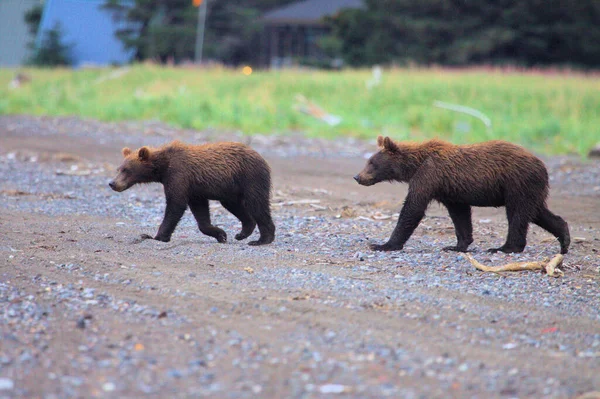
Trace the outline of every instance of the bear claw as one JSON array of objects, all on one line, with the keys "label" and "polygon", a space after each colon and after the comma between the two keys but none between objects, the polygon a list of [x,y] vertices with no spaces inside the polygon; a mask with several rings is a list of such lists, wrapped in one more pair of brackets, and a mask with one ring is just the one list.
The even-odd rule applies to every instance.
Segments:
[{"label": "bear claw", "polygon": [[222,232],[224,233],[220,233],[217,235],[215,237],[219,243],[226,243],[227,241],[227,237],[226,233]]}]

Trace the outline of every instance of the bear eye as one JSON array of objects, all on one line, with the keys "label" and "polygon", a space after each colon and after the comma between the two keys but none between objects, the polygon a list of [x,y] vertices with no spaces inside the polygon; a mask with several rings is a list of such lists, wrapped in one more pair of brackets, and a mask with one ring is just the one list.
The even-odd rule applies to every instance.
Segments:
[{"label": "bear eye", "polygon": [[131,171],[127,168],[124,168],[120,171],[123,173],[127,174]]}]

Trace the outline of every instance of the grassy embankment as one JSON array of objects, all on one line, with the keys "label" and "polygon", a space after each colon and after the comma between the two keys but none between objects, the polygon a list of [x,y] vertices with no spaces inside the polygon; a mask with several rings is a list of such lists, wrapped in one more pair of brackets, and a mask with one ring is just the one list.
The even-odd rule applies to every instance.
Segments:
[{"label": "grassy embankment", "polygon": [[[15,74],[14,70],[0,69],[0,114],[71,115],[108,121],[153,119],[188,128],[201,129],[209,127],[240,130],[247,134],[298,131],[311,135],[334,137],[341,135],[372,138],[379,134],[386,134],[398,139],[419,139],[436,136],[458,143],[474,142],[492,138],[513,141],[543,153],[584,153],[600,139],[600,78],[596,75],[537,73],[510,73],[494,70],[474,70],[454,71],[430,69],[397,69],[384,71],[381,84],[369,90],[365,84],[371,77],[370,70],[337,72],[309,71],[255,72],[247,77],[239,70],[215,69],[185,69],[138,65],[119,77],[107,79],[114,71],[110,69],[67,70],[35,69],[24,70],[33,80],[17,89],[9,89],[9,83]],[[329,112],[342,117],[342,123],[333,127],[293,109],[298,93],[303,95]],[[435,107],[434,100],[473,107],[491,118],[492,127],[488,130],[481,121],[470,116]]]}]

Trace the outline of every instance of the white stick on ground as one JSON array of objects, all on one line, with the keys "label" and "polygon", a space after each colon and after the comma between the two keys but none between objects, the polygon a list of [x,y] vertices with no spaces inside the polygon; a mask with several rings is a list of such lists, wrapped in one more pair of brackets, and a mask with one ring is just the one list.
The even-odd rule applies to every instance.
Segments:
[{"label": "white stick on ground", "polygon": [[465,255],[472,265],[479,270],[486,272],[495,272],[493,273],[512,271],[537,270],[544,270],[550,277],[560,277],[565,274],[557,267],[562,264],[564,257],[560,254],[555,255],[551,260],[546,259],[542,261],[522,262],[518,262],[497,266],[486,266],[480,263],[472,257],[472,255],[467,253]]}]

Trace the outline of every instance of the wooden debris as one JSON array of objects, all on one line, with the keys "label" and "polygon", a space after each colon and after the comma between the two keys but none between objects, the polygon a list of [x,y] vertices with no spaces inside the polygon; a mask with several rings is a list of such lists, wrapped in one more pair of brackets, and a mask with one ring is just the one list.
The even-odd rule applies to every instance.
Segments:
[{"label": "wooden debris", "polygon": [[12,189],[9,189],[5,190],[0,190],[0,194],[10,196],[21,196],[32,195],[32,193],[27,192],[19,190]]},{"label": "wooden debris", "polygon": [[130,68],[126,67],[124,68],[117,69],[111,72],[110,74],[102,76],[96,79],[94,83],[99,84],[109,80],[117,79],[121,77],[130,72]]},{"label": "wooden debris", "polygon": [[299,94],[295,97],[296,103],[293,107],[294,110],[307,114],[326,123],[331,126],[335,126],[342,122],[342,118],[336,115],[330,114],[315,104],[310,101],[304,96]]},{"label": "wooden debris", "polygon": [[25,84],[29,83],[32,80],[30,75],[27,74],[22,72],[18,72],[10,82],[9,84],[9,88],[11,89],[15,89],[20,87]]},{"label": "wooden debris", "polygon": [[493,273],[512,271],[537,270],[544,270],[550,277],[560,277],[564,275],[563,271],[557,268],[562,264],[564,257],[560,254],[555,255],[551,260],[545,259],[541,261],[521,262],[516,262],[498,266],[486,266],[475,260],[471,254],[466,253],[465,255],[472,265],[479,270],[486,272],[495,272]]},{"label": "wooden debris", "polygon": [[575,399],[600,399],[600,391],[591,391],[593,392],[588,392],[576,397]]},{"label": "wooden debris", "polygon": [[357,211],[352,208],[348,206],[343,206],[341,211],[340,216],[343,218],[353,218],[357,216]]},{"label": "wooden debris", "polygon": [[376,212],[370,217],[375,220],[384,220],[391,219],[392,217],[392,215],[386,214],[380,212]]},{"label": "wooden debris", "polygon": [[91,174],[92,173],[90,169],[84,170],[73,169],[69,170],[56,170],[56,175],[60,175],[79,176],[87,176]]},{"label": "wooden debris", "polygon": [[272,204],[274,206],[283,206],[298,205],[302,205],[307,204],[305,205],[317,204],[321,202],[320,200],[316,199],[315,200],[311,199],[301,199],[299,200],[295,200],[276,203]]}]

